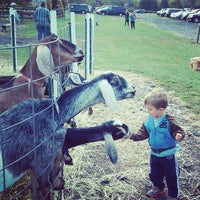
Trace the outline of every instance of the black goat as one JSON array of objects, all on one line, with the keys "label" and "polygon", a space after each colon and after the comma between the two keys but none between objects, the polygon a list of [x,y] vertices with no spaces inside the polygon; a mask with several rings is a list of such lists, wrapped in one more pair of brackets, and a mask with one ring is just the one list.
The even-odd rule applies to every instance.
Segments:
[{"label": "black goat", "polygon": [[[54,189],[62,189],[58,183],[54,184],[54,181],[59,172],[59,168],[62,157],[61,151],[64,141],[66,132],[66,128],[63,124],[83,110],[92,105],[99,103],[105,103],[115,110],[119,110],[115,101],[131,98],[135,95],[135,91],[134,87],[130,86],[124,78],[110,72],[99,76],[87,83],[74,88],[63,93],[54,104],[52,104],[53,100],[49,99],[44,100],[36,99],[28,99],[12,107],[0,115],[0,140],[1,144],[0,153],[0,191],[4,190],[17,181],[25,174],[28,169],[32,170],[38,185],[37,191],[34,195],[34,199],[50,199],[50,183],[53,183]],[[63,181],[60,178],[61,186]]]},{"label": "black goat", "polygon": [[92,142],[101,141],[105,140],[105,144],[106,152],[108,153],[110,160],[112,163],[116,163],[118,158],[117,155],[117,150],[115,144],[113,140],[117,140],[123,138],[124,138],[129,135],[129,130],[127,125],[123,124],[122,124],[117,120],[111,120],[107,122],[106,122],[99,126],[87,128],[68,128],[67,130],[67,134],[65,135],[65,139],[63,149],[63,155],[65,158],[65,162],[67,162],[66,164],[72,165],[73,163],[71,156],[69,154],[68,149],[74,147],[84,144]]}]

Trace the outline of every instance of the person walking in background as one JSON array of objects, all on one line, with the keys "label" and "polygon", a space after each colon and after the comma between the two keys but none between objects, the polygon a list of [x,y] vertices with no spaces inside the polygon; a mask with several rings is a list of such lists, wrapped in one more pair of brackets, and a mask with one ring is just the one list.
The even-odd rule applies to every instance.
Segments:
[{"label": "person walking in background", "polygon": [[135,29],[135,24],[136,16],[132,11],[129,16],[130,19],[131,29]]},{"label": "person walking in background", "polygon": [[14,2],[13,1],[10,5],[9,13],[10,19],[10,23],[11,21],[11,16],[14,15],[15,23],[16,25],[20,24],[20,19],[18,14],[17,11],[16,6],[18,5]]},{"label": "person walking in background", "polygon": [[127,10],[125,13],[125,26],[128,25],[129,27],[129,12]]},{"label": "person walking in background", "polygon": [[100,22],[99,18],[96,18],[96,26],[99,26],[99,20]]},{"label": "person walking in background", "polygon": [[45,7],[45,0],[40,0],[40,6],[36,9],[34,13],[34,17],[35,21],[38,34],[38,41],[39,41],[43,38],[50,35],[50,13],[48,9],[46,8]]},{"label": "person walking in background", "polygon": [[[21,41],[17,40],[18,26],[20,23],[20,19],[18,14],[17,11],[16,6],[18,5],[14,2],[13,1],[10,5],[9,13],[9,17],[11,26],[11,33],[12,36],[14,32],[14,36],[16,40],[16,42],[21,43],[19,42]],[[12,20],[12,15],[14,18],[14,30],[12,30],[13,29]],[[12,43],[14,42],[13,40],[13,36],[12,39]]]},{"label": "person walking in background", "polygon": [[146,193],[147,197],[151,198],[155,198],[165,193],[165,189],[164,178],[165,176],[168,189],[168,196],[167,200],[177,200],[179,197],[179,173],[180,173],[177,159],[176,159],[175,155],[179,150],[178,142],[182,140],[185,136],[185,132],[178,124],[173,117],[166,113],[166,109],[168,105],[168,100],[167,96],[163,90],[159,89],[155,89],[147,95],[144,102],[149,114],[148,118],[146,119],[137,133],[131,133],[130,139],[134,141],[139,141],[147,139],[151,149],[150,154],[150,167],[151,169],[149,175],[150,179],[153,184],[153,188]]}]

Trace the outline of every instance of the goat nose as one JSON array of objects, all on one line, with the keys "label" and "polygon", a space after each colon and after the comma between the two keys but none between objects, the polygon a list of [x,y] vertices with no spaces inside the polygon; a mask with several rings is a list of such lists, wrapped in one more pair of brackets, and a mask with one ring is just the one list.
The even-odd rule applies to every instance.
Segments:
[{"label": "goat nose", "polygon": [[82,54],[84,57],[84,54],[82,50],[80,48],[79,53]]},{"label": "goat nose", "polygon": [[81,49],[78,47],[76,47],[75,54],[79,54],[83,55],[83,53],[82,49]]}]

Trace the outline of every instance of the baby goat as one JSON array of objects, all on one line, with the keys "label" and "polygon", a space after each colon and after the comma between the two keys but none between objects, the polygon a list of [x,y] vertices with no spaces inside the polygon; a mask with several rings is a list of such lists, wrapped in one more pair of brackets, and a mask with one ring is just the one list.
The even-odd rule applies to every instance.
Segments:
[{"label": "baby goat", "polygon": [[[3,191],[17,181],[25,174],[28,169],[31,169],[35,177],[33,179],[37,181],[38,191],[33,194],[35,199],[50,199],[50,187],[59,173],[59,168],[61,156],[61,150],[65,139],[66,129],[63,124],[83,110],[98,103],[105,103],[112,108],[116,110],[120,110],[115,101],[134,97],[135,93],[135,88],[129,84],[124,78],[111,72],[99,75],[99,76],[87,83],[74,88],[63,93],[54,104],[52,104],[53,100],[49,99],[28,99],[12,107],[0,115],[0,140],[1,144],[0,151],[0,191]],[[57,189],[63,189],[58,186],[52,185]]]}]

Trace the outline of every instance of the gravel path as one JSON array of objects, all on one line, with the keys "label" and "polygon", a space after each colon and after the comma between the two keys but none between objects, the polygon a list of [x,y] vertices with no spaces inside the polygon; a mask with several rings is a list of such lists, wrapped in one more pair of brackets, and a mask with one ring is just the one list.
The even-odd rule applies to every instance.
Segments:
[{"label": "gravel path", "polygon": [[196,42],[197,38],[198,29],[199,27],[198,23],[187,22],[184,20],[174,19],[166,17],[161,17],[156,15],[158,14],[137,14],[137,18],[145,23],[150,24],[159,28],[162,29],[166,30],[173,33],[174,34],[190,39]]},{"label": "gravel path", "polygon": [[[198,23],[187,22],[183,20],[173,19],[170,18],[157,16],[157,14],[143,14],[137,13],[137,20],[140,20],[145,23],[150,24],[157,27],[171,32],[174,34],[190,39],[196,42],[197,38],[198,29],[199,27]],[[18,37],[19,43],[18,41],[18,45],[24,45],[30,43],[37,43],[37,39],[36,37],[32,38],[28,37]],[[7,36],[0,33],[1,35],[0,45],[4,45],[11,44],[11,41],[10,36]]]}]

